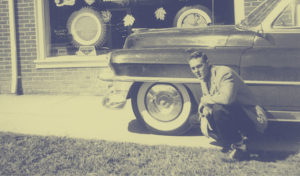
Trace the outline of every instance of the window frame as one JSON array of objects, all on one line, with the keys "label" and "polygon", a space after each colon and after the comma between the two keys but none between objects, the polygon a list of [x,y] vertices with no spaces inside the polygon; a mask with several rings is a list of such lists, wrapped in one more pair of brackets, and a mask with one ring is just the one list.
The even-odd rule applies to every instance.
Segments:
[{"label": "window frame", "polygon": [[[300,26],[300,3],[297,2],[297,3],[292,0],[291,1],[288,6],[285,7],[278,15],[273,21],[271,24],[271,29],[277,31],[291,30],[291,32],[299,32]],[[293,26],[276,26],[274,25],[276,22],[281,16],[288,7],[290,7],[292,12],[291,11],[292,18],[294,22],[295,25]],[[293,3],[295,4],[292,4]],[[297,30],[299,31],[296,31]]]},{"label": "window frame", "polygon": [[37,32],[36,30],[37,40],[36,39],[37,48],[37,57],[34,62],[37,68],[61,68],[84,67],[107,67],[108,54],[104,54],[95,56],[81,56],[73,55],[61,56],[47,57],[47,53],[50,49],[50,45],[47,41],[47,35],[50,31],[47,27],[48,23],[50,23],[49,15],[44,14],[49,13],[49,9],[45,9],[45,1],[46,3],[49,1],[39,0],[35,0],[34,11],[35,11]]}]

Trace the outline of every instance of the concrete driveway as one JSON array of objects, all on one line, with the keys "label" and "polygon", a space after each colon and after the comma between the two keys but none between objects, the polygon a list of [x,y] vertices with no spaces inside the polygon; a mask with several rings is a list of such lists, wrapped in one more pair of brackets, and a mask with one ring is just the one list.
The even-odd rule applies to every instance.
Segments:
[{"label": "concrete driveway", "polygon": [[51,135],[90,139],[97,139],[122,142],[130,142],[153,145],[159,144],[166,145],[181,146],[204,147],[210,147],[215,148],[216,146],[208,144],[213,141],[200,135],[199,131],[194,131],[184,136],[166,136],[149,134],[147,130],[143,129],[137,122],[132,111],[130,101],[126,105],[123,109],[117,110],[108,109],[102,106],[102,97],[92,96],[58,96],[28,95],[19,96],[9,95],[0,95],[0,131],[39,135]]},{"label": "concrete driveway", "polygon": [[[25,134],[42,135],[49,135],[73,137],[77,138],[94,139],[123,142],[132,142],[141,144],[154,145],[160,144],[162,145],[200,147],[211,148],[219,148],[211,144],[213,140],[206,138],[196,129],[183,136],[168,136],[149,134],[147,130],[143,129],[137,122],[132,111],[130,101],[126,104],[124,108],[119,110],[114,110],[108,109],[102,106],[102,97],[92,96],[66,96],[44,95],[25,95],[21,96],[9,95],[0,95],[0,131],[5,132],[12,132]],[[299,151],[300,147],[300,125],[296,124],[270,124],[270,127],[265,137],[256,142],[252,147],[260,150]]]}]

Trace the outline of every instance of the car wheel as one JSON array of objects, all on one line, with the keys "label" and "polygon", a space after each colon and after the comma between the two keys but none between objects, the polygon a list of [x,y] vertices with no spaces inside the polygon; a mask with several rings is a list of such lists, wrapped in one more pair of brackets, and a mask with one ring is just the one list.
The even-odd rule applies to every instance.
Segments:
[{"label": "car wheel", "polygon": [[181,84],[154,83],[143,83],[139,88],[137,92],[133,95],[132,100],[132,104],[133,110],[138,121],[147,127],[150,131],[161,134],[174,135],[179,135],[184,133],[190,129],[191,125],[189,119],[192,109],[191,97],[187,89]]},{"label": "car wheel", "polygon": [[182,28],[197,27],[202,27],[206,26],[211,23],[212,23],[211,12],[208,8],[205,7],[200,5],[197,5],[193,6],[188,6],[184,7],[180,10],[179,10],[174,19],[173,26],[176,27]]},{"label": "car wheel", "polygon": [[108,28],[104,21],[103,17],[96,11],[90,8],[83,8],[78,11],[73,12],[69,18],[67,24],[68,30],[69,32],[72,36],[73,40],[73,44],[76,46],[101,46],[106,43],[108,32]]}]

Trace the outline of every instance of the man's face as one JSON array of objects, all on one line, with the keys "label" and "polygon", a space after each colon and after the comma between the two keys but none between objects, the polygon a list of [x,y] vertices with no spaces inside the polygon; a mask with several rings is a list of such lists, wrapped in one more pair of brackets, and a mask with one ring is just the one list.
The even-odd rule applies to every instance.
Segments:
[{"label": "man's face", "polygon": [[189,61],[189,63],[191,70],[198,79],[203,79],[207,77],[209,70],[209,66],[208,62],[204,62],[202,58],[203,57],[198,57],[200,58],[194,58]]}]

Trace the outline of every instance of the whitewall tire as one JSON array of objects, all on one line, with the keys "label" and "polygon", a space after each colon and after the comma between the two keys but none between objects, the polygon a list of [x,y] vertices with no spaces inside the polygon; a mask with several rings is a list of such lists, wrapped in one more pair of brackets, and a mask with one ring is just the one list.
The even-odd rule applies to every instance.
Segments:
[{"label": "whitewall tire", "polygon": [[105,43],[107,38],[108,38],[108,31],[107,26],[103,19],[103,18],[100,13],[90,8],[83,8],[78,11],[73,12],[70,17],[69,17],[67,26],[68,28],[69,33],[72,35],[73,39],[73,44],[76,46],[101,46]]},{"label": "whitewall tire", "polygon": [[211,12],[209,9],[203,6],[199,5],[194,5],[196,6],[190,6],[184,7],[180,10],[179,10],[174,19],[173,24],[174,27],[183,28],[198,27],[202,27],[206,26],[211,23],[212,23]]},{"label": "whitewall tire", "polygon": [[162,134],[175,135],[179,135],[185,132],[190,129],[191,125],[189,119],[192,109],[191,97],[187,89],[181,84],[154,83],[143,83],[139,88],[132,98],[132,107],[138,121],[140,122],[153,132]]}]

